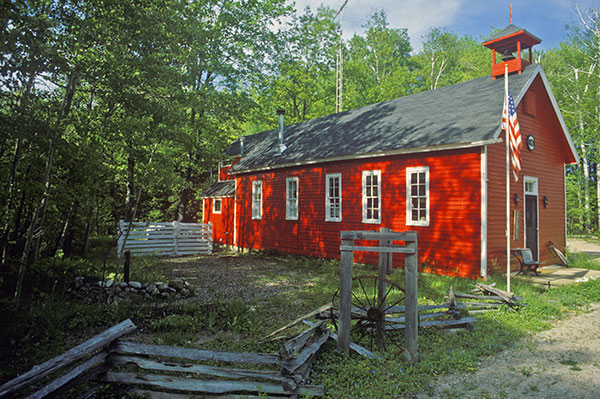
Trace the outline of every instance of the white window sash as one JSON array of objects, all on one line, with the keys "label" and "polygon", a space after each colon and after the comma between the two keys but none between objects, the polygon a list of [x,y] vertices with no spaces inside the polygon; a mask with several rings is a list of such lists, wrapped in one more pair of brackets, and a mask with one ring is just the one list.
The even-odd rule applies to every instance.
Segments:
[{"label": "white window sash", "polygon": [[[362,223],[377,224],[381,223],[382,197],[381,188],[382,184],[381,179],[381,170],[372,170],[368,171],[362,171]],[[377,207],[372,206],[372,210],[377,212],[377,218],[368,217],[368,199],[377,200]],[[377,177],[377,185],[372,187],[371,186],[371,192],[368,196],[368,190],[367,183],[368,177]],[[372,190],[375,186],[377,189],[377,196],[372,195]]]},{"label": "white window sash", "polygon": [[299,179],[296,177],[286,178],[286,220],[298,220],[299,190]]},{"label": "white window sash", "polygon": [[[429,182],[430,180],[429,167],[411,167],[406,169],[406,225],[411,226],[429,226],[430,220],[430,195]],[[414,209],[412,203],[413,198],[411,191],[411,176],[416,173],[418,174],[423,173],[425,174],[425,220],[413,220],[412,214]],[[417,192],[417,198],[423,198]],[[418,179],[417,184],[418,186]]]},{"label": "white window sash", "polygon": [[[325,208],[325,220],[333,222],[341,222],[342,218],[342,180],[340,172],[335,174],[326,174],[326,185]],[[337,180],[337,197],[333,197],[330,195],[331,189],[331,180]],[[332,199],[337,199],[339,204],[339,216],[333,216],[333,209],[337,208],[331,204]]]},{"label": "white window sash", "polygon": [[[220,199],[213,199],[213,214],[221,214],[222,210],[222,200]],[[218,211],[216,205],[217,203],[218,201],[220,205],[219,208],[219,210]]]},{"label": "white window sash", "polygon": [[262,181],[254,181],[252,185],[252,219],[262,219]]}]

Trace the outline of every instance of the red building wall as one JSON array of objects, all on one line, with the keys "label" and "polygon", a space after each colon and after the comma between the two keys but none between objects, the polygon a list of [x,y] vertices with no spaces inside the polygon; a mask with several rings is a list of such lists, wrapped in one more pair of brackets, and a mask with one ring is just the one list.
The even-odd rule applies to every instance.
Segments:
[{"label": "red building wall", "polygon": [[[213,225],[213,243],[223,245],[233,246],[234,228],[234,198],[228,197],[222,198],[207,198],[203,199],[204,203],[203,223],[211,222]],[[213,204],[216,199],[221,199],[221,213],[213,213]]]},{"label": "red building wall", "polygon": [[[565,193],[564,164],[572,161],[567,152],[568,146],[556,115],[540,77],[538,76],[517,108],[517,114],[524,145],[521,154],[522,170],[516,183],[512,177],[510,191],[511,225],[511,248],[525,248],[524,209],[525,198],[524,187],[524,176],[538,177],[538,184],[539,253],[541,261],[551,264],[556,262],[546,247],[547,241],[553,241],[563,252],[566,246]],[[505,142],[488,146],[488,272],[502,272],[506,270],[506,238],[504,233],[506,228],[506,177]],[[519,210],[520,216],[519,225],[519,239],[513,241],[514,223],[514,210]],[[534,135],[536,146],[533,152],[527,149],[526,140],[528,135]],[[519,264],[516,258],[511,258],[511,270],[518,270]],[[519,194],[520,202],[515,206],[514,194]],[[548,198],[548,205],[544,209],[543,196]]]},{"label": "red building wall", "polygon": [[[289,168],[260,173],[237,176],[237,245],[242,248],[273,249],[289,253],[339,259],[340,230],[374,230],[385,227],[398,231],[414,230],[418,232],[419,261],[426,271],[450,275],[477,277],[480,272],[481,197],[480,180],[480,147],[468,149],[393,156],[362,160],[339,161],[311,166]],[[430,180],[430,223],[428,227],[406,225],[406,167],[429,166]],[[381,170],[381,224],[362,223],[362,173],[366,170]],[[325,176],[330,173],[340,173],[342,185],[342,222],[325,222]],[[286,177],[299,177],[299,220],[285,220],[285,191]],[[261,220],[252,220],[251,215],[251,201],[252,183],[256,180],[263,180],[263,216]],[[377,263],[376,254],[369,257],[358,257],[358,261]],[[403,266],[403,257],[397,254],[394,258],[396,266]]]}]

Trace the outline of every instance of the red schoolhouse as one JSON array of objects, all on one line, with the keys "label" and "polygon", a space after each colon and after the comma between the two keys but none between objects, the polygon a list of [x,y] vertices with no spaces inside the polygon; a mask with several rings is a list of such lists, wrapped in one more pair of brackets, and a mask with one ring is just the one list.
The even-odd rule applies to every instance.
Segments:
[{"label": "red schoolhouse", "polygon": [[[287,253],[339,259],[340,230],[377,230],[384,227],[397,231],[415,230],[418,234],[419,263],[424,271],[479,279],[506,269],[506,171],[504,133],[500,128],[504,94],[504,63],[509,65],[509,86],[514,98],[524,146],[521,152],[522,169],[517,182],[510,178],[511,247],[529,247],[537,260],[554,262],[545,243],[551,241],[564,251],[566,244],[565,165],[578,162],[578,157],[542,67],[531,63],[531,47],[540,40],[524,29],[511,25],[483,45],[492,49],[492,75],[315,119],[244,137],[232,144],[226,153],[229,165],[220,165],[219,180],[204,193],[204,222],[213,222],[214,242],[246,249],[273,249]],[[376,257],[364,256],[360,261],[377,263]],[[521,57],[521,52],[529,48],[529,62]],[[394,264],[402,267],[403,261],[400,255]],[[505,59],[500,62],[496,53],[505,54]]]}]

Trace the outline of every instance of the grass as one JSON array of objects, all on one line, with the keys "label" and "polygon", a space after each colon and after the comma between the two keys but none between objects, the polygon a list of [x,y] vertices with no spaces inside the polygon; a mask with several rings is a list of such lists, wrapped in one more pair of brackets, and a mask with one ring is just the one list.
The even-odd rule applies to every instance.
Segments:
[{"label": "grass", "polygon": [[[58,354],[104,329],[126,318],[131,318],[141,331],[131,339],[141,338],[155,343],[218,350],[260,352],[277,352],[279,343],[259,342],[263,336],[297,317],[331,300],[339,282],[339,262],[300,257],[246,254],[248,262],[262,261],[274,263],[278,273],[262,276],[253,282],[258,287],[273,284],[291,284],[292,288],[282,290],[264,300],[245,301],[237,300],[206,304],[192,301],[142,302],[123,302],[118,305],[85,304],[68,300],[58,294],[58,287],[51,293],[38,288],[20,312],[13,311],[8,300],[0,301],[0,313],[4,327],[0,332],[0,383]],[[403,336],[398,334],[399,347],[391,346],[383,355],[384,361],[369,360],[353,354],[347,355],[336,352],[334,343],[326,344],[315,360],[309,382],[325,385],[326,398],[410,398],[425,390],[438,375],[471,372],[477,369],[480,360],[508,347],[523,336],[549,328],[553,320],[586,308],[591,303],[600,301],[600,279],[547,290],[513,280],[512,290],[525,298],[527,305],[516,311],[504,307],[496,311],[478,315],[474,330],[450,334],[443,330],[423,329],[419,331],[419,363],[412,368],[405,362],[402,348]],[[419,274],[419,304],[441,304],[450,286],[459,292],[469,292],[474,285],[474,281],[450,277]],[[133,277],[142,281],[167,280],[161,273],[165,266],[164,261],[150,258],[143,261],[136,260],[137,269],[132,272]],[[355,265],[354,275],[374,274],[374,267]],[[389,278],[403,286],[403,271],[397,270]],[[505,279],[500,276],[491,278],[498,288],[505,289]],[[57,270],[52,269],[58,286]],[[300,331],[302,325],[287,332]]]}]

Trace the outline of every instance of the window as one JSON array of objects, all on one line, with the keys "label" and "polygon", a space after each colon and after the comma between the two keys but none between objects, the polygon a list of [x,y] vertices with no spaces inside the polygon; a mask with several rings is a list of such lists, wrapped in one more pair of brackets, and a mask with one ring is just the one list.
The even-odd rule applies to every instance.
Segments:
[{"label": "window", "polygon": [[286,178],[286,220],[298,220],[298,180],[297,176],[292,178]]},{"label": "window", "polygon": [[326,200],[325,209],[326,211],[325,220],[328,221],[340,222],[342,220],[341,211],[341,174],[326,174],[326,195],[325,202]]},{"label": "window", "polygon": [[363,171],[362,173],[363,213],[363,223],[380,223],[381,219],[380,214],[381,206],[380,183],[381,172],[378,169],[373,171]]},{"label": "window", "polygon": [[252,219],[262,219],[262,181],[254,181],[252,187]]},{"label": "window", "polygon": [[213,213],[215,214],[219,214],[221,213],[222,205],[222,200],[220,199],[213,199]]},{"label": "window", "polygon": [[429,167],[414,167],[406,169],[406,181],[407,207],[406,224],[414,226],[429,226]]}]

